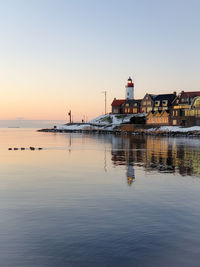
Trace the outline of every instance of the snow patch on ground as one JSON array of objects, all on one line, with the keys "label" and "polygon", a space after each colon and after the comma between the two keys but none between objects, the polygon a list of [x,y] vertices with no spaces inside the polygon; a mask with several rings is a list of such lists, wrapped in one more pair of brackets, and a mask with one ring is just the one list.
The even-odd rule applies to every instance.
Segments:
[{"label": "snow patch on ground", "polygon": [[79,123],[60,125],[56,126],[56,129],[61,130],[70,130],[74,131],[79,130],[99,129],[112,130],[117,126],[121,125],[123,123],[128,123],[132,117],[140,117],[146,115],[144,114],[119,114],[113,115],[115,114],[109,114],[105,115],[102,115],[95,118],[91,120],[87,123],[82,123],[84,124]]},{"label": "snow patch on ground", "polygon": [[56,129],[61,130],[82,130],[86,129],[85,130],[90,128],[92,126],[89,124],[73,124],[69,125],[71,124],[67,125],[67,124],[65,125],[60,125],[56,126]]},{"label": "snow patch on ground", "polygon": [[152,132],[155,131],[171,132],[178,132],[182,133],[185,132],[183,133],[189,132],[200,131],[200,126],[187,127],[186,129],[186,127],[176,126],[162,126],[158,128],[151,128],[146,131]]},{"label": "snow patch on ground", "polygon": [[[75,123],[71,124],[57,125],[56,128],[58,130],[69,130],[73,131],[84,130],[106,130],[110,131],[114,130],[114,128],[122,124],[123,123],[128,123],[132,117],[141,117],[147,115],[145,114],[114,114],[109,114],[105,115],[102,115],[93,119],[87,123]],[[152,128],[145,130],[148,132],[174,132],[179,133],[196,132],[200,132],[200,126],[187,127],[175,126],[159,126],[161,127]]]}]

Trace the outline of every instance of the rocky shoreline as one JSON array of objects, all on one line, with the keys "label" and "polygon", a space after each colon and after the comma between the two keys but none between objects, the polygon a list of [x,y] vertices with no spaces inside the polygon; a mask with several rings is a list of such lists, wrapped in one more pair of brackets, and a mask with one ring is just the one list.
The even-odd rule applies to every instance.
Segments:
[{"label": "rocky shoreline", "polygon": [[154,130],[150,131],[149,131],[145,129],[136,129],[133,131],[123,131],[119,129],[108,130],[102,129],[81,129],[77,130],[67,129],[59,129],[53,128],[51,129],[42,129],[38,130],[38,132],[42,132],[61,133],[74,133],[93,134],[105,134],[124,135],[133,135],[152,136],[157,136],[162,137],[160,136],[167,137],[200,137],[200,131],[174,131],[167,131],[159,130],[159,128],[155,128]]},{"label": "rocky shoreline", "polygon": [[131,123],[132,116],[124,115],[120,115],[108,114],[106,115],[102,115],[86,123],[69,123],[61,125],[56,125],[50,129],[41,129],[37,131],[41,132],[64,133],[72,133],[95,134],[103,134],[126,135],[131,135],[152,136],[177,137],[200,137],[200,126],[184,127],[180,126],[154,125],[156,126],[145,124],[141,124]]}]

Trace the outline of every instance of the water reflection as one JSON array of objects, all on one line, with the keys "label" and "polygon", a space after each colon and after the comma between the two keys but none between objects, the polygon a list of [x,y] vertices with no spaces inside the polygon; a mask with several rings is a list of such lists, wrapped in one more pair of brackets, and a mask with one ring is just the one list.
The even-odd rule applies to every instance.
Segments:
[{"label": "water reflection", "polygon": [[[200,216],[200,179],[193,179],[183,178],[176,174],[177,171],[182,175],[194,175],[199,176],[199,149],[200,141],[196,139],[125,137],[118,137],[110,135],[93,135],[38,133],[30,130],[6,130],[0,130],[0,205],[1,213],[0,234],[1,266],[132,266],[185,266],[199,266],[200,242],[199,238],[200,234],[199,226]],[[21,146],[28,147],[31,145],[44,147],[43,151],[8,151],[8,147]],[[165,172],[176,173],[173,175],[165,174]],[[153,175],[146,176],[150,171]],[[159,175],[154,174],[160,171]]]},{"label": "water reflection", "polygon": [[200,140],[196,139],[176,138],[158,138],[135,136],[131,136],[117,137],[113,136],[112,139],[111,160],[115,166],[121,165],[125,165],[127,170],[126,173],[127,178],[127,182],[130,186],[135,179],[134,166],[140,166],[144,167],[146,171],[150,172],[153,171],[171,173],[178,173],[183,176],[189,175],[200,176],[200,165],[198,164],[200,160]]}]

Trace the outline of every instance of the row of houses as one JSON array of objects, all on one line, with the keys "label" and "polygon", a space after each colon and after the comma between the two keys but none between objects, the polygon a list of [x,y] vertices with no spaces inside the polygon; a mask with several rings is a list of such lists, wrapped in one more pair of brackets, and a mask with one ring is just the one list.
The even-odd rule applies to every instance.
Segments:
[{"label": "row of houses", "polygon": [[200,125],[200,91],[192,92],[185,92],[183,91],[178,94],[174,92],[170,94],[161,94],[157,95],[151,94],[146,94],[143,99],[134,99],[134,85],[131,78],[128,78],[128,83],[126,87],[126,92],[125,99],[114,99],[111,105],[113,114],[137,114],[141,113],[145,114],[146,120],[146,124],[153,125],[170,125],[185,126],[187,127],[196,125]]}]

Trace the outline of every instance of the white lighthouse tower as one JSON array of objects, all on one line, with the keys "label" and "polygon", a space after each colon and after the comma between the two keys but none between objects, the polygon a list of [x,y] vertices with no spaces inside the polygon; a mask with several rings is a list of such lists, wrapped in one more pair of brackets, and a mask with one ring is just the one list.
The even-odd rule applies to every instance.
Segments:
[{"label": "white lighthouse tower", "polygon": [[134,83],[132,81],[131,77],[129,77],[126,87],[126,90],[125,99],[134,99]]}]

